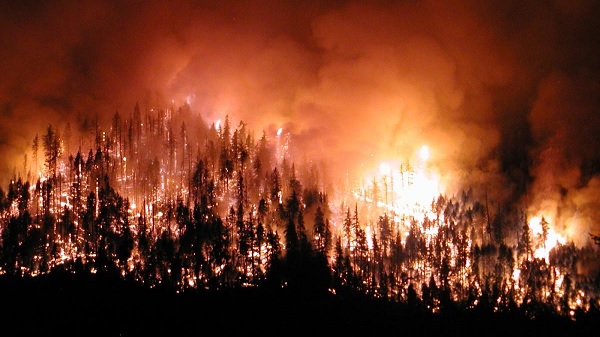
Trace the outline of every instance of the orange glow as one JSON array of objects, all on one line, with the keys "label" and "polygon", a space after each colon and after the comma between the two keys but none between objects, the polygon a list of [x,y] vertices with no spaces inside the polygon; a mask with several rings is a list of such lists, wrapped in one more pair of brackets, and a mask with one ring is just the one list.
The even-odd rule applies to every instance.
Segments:
[{"label": "orange glow", "polygon": [[430,211],[431,203],[444,192],[437,173],[428,167],[428,160],[430,156],[429,148],[424,144],[418,151],[418,160],[415,167],[410,162],[397,159],[385,161],[380,163],[377,170],[367,175],[364,186],[360,189],[353,192],[354,196],[367,202],[374,203],[377,207],[391,211],[398,216],[409,216],[421,221]]},{"label": "orange glow", "polygon": [[542,216],[533,216],[529,222],[529,227],[531,232],[537,240],[533,240],[535,244],[534,249],[534,257],[545,259],[548,263],[549,253],[556,245],[560,244],[564,245],[567,241],[565,237],[557,232],[551,227],[549,222],[546,219],[546,234],[544,232]]}]

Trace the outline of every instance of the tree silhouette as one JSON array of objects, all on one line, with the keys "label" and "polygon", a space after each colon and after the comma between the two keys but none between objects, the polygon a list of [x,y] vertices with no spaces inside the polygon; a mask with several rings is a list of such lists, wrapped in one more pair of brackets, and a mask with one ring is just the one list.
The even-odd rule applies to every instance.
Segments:
[{"label": "tree silhouette", "polygon": [[61,142],[59,134],[55,131],[51,123],[47,128],[45,133],[42,138],[43,142],[45,159],[46,167],[52,178],[55,179],[56,177],[57,164],[59,157],[62,153]]},{"label": "tree silhouette", "polygon": [[[409,304],[412,309],[451,313],[459,307],[487,311],[522,311],[532,315],[538,311],[555,310],[565,315],[590,306],[598,296],[591,278],[584,276],[579,268],[595,251],[574,246],[573,242],[546,247],[550,231],[546,218],[542,218],[542,235],[534,237],[524,212],[511,204],[492,209],[478,199],[478,190],[469,187],[456,196],[438,195],[417,213],[375,202],[384,196],[377,180],[357,199],[341,197],[335,207],[321,187],[328,183],[310,160],[297,165],[289,150],[282,155],[263,132],[257,140],[242,120],[234,130],[227,116],[223,125],[195,125],[189,109],[147,104],[143,112],[138,102],[126,119],[116,111],[105,129],[98,119],[82,121],[79,148],[70,145],[70,125],[67,120],[62,139],[52,124],[42,133],[45,169],[24,180],[15,174],[5,192],[0,188],[0,265],[3,273],[37,275],[59,270],[102,273],[135,280],[149,287],[162,287],[174,291],[263,286],[347,295],[356,293]],[[402,167],[402,183],[410,183],[410,167]],[[40,141],[36,134],[31,150],[35,161]],[[598,237],[590,232],[591,241],[598,245]],[[393,182],[385,182],[388,197]],[[538,256],[549,249],[547,259]]]}]

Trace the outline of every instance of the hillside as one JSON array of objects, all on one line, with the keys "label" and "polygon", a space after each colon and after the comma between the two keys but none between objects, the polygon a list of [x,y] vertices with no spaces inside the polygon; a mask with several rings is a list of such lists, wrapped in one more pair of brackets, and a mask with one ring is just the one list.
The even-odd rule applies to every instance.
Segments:
[{"label": "hillside", "polygon": [[49,275],[20,278],[3,275],[0,279],[0,294],[3,310],[1,318],[3,328],[25,334],[55,333],[61,335],[143,336],[160,335],[203,335],[207,333],[278,335],[299,334],[372,335],[379,334],[404,335],[410,331],[410,335],[481,336],[535,335],[540,336],[584,336],[600,330],[600,320],[597,314],[587,313],[574,322],[551,316],[530,320],[516,314],[488,315],[475,312],[465,312],[446,315],[418,314],[409,310],[404,306],[365,298],[299,293],[287,290],[235,289],[197,293],[175,294],[163,289],[147,289],[136,283],[101,275],[78,275],[67,273],[57,272]]}]

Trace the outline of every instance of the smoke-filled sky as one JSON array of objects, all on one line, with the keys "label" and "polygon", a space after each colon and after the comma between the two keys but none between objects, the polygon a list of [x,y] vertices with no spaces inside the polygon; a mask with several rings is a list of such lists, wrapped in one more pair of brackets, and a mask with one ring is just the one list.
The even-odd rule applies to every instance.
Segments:
[{"label": "smoke-filled sky", "polygon": [[23,153],[30,149],[33,137],[51,124],[79,120],[88,115],[109,118],[116,112],[128,117],[138,100],[141,105],[162,103],[179,105],[188,100],[192,110],[209,123],[228,115],[233,122],[243,121],[260,136],[263,130],[274,137],[279,126],[290,134],[297,160],[308,158],[325,163],[336,176],[368,170],[383,160],[411,157],[423,143],[430,146],[432,164],[440,171],[449,192],[468,184],[484,186],[495,199],[523,202],[531,215],[542,212],[560,227],[577,222],[569,234],[579,242],[589,241],[588,232],[600,232],[600,47],[600,2],[592,0],[522,1],[62,1],[25,1],[5,1],[0,3],[0,168],[3,184],[23,165]]}]

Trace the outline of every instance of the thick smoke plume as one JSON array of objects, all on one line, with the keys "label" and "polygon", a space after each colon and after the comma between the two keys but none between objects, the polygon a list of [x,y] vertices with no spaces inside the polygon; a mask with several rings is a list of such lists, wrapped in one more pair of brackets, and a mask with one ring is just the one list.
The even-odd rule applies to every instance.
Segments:
[{"label": "thick smoke plume", "polygon": [[358,178],[384,160],[410,158],[423,143],[431,148],[431,163],[442,176],[447,193],[453,194],[471,185],[484,192],[495,205],[514,203],[532,215],[545,215],[557,230],[562,230],[579,244],[589,244],[589,233],[600,234],[598,207],[600,188],[600,119],[598,115],[600,91],[600,12],[596,1],[547,1],[543,2],[497,1],[194,1],[142,2],[101,1],[11,1],[0,4],[0,136],[1,174],[3,185],[24,169],[34,136],[51,124],[63,129],[67,120],[79,132],[86,120],[108,121],[116,111],[128,117],[137,102],[144,108],[187,104],[207,124],[226,117],[247,123],[250,128],[274,138],[279,127],[290,135],[295,160],[313,160],[323,164],[332,179]]}]

